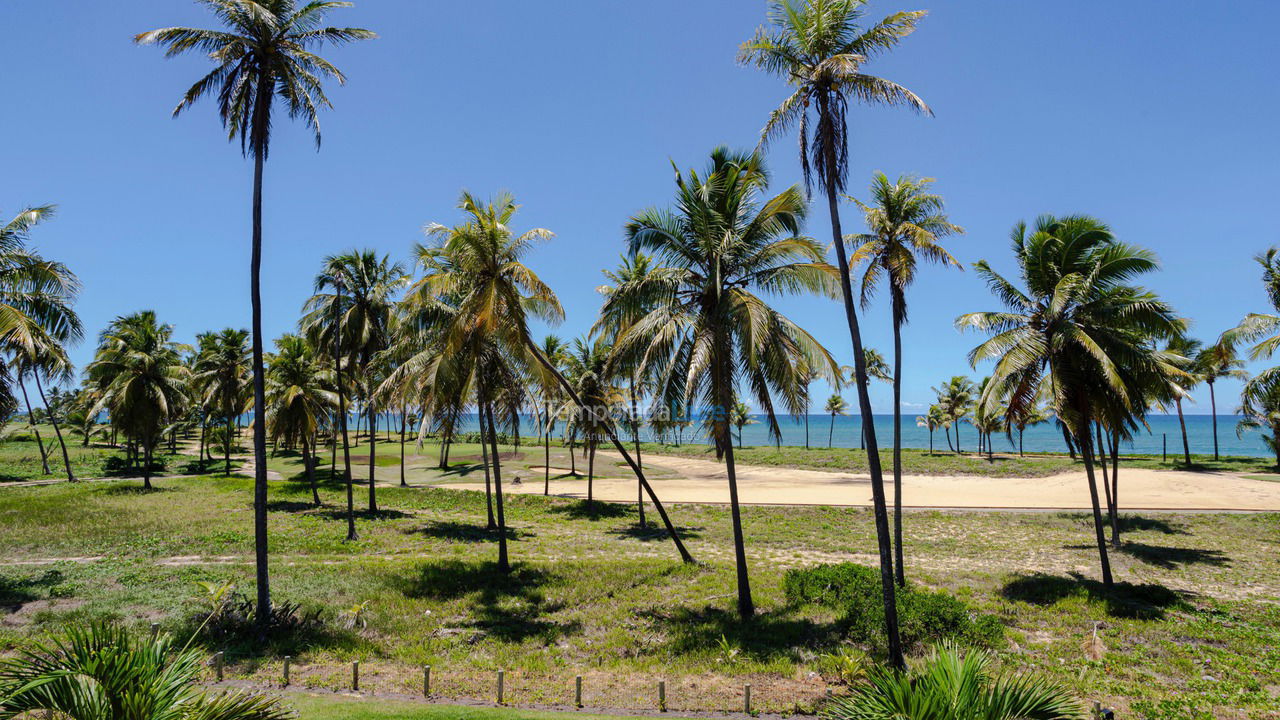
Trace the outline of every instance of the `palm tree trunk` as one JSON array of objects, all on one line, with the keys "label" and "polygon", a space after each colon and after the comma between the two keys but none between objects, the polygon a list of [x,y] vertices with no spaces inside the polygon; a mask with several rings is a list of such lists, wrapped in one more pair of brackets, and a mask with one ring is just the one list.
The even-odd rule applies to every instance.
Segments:
[{"label": "palm tree trunk", "polygon": [[951,438],[950,427],[949,425],[944,427],[944,432],[947,442],[949,450],[955,454],[956,450],[952,443]]},{"label": "palm tree trunk", "polygon": [[544,496],[549,495],[549,478],[550,462],[549,458],[550,436],[552,431],[551,422],[551,404],[546,402],[545,407],[546,414],[544,422]]},{"label": "palm tree trunk", "polygon": [[[48,414],[61,450],[67,475],[70,482],[76,481],[64,440],[54,413],[50,410]],[[39,377],[39,372],[33,373],[39,395],[46,408],[49,408],[49,403],[45,397]]]},{"label": "palm tree trunk", "polygon": [[1219,454],[1218,431],[1216,409],[1216,401],[1214,383],[1214,379],[1211,377],[1205,380],[1209,388],[1211,403],[1212,429],[1214,448],[1214,460],[1219,461]]},{"label": "palm tree trunk", "polygon": [[1094,427],[1097,445],[1102,461],[1100,464],[1102,472],[1102,482],[1104,490],[1104,496],[1108,513],[1109,519],[1114,519],[1114,505],[1112,500],[1111,489],[1107,459],[1108,454],[1104,443],[1101,424],[1094,422]]},{"label": "palm tree trunk", "polygon": [[369,473],[368,496],[368,507],[370,514],[378,511],[376,496],[375,470],[376,466],[377,420],[378,415],[374,406],[370,401],[368,411],[369,445]]},{"label": "palm tree trunk", "polygon": [[809,414],[806,408],[806,412],[804,415],[805,437],[805,446],[806,450],[810,450],[809,437]]},{"label": "palm tree trunk", "polygon": [[490,460],[488,446],[485,440],[485,410],[483,404],[479,404],[477,410],[480,433],[480,440],[485,476],[485,485],[487,516],[487,528],[492,531],[496,526],[493,506],[492,485],[490,470]]},{"label": "palm tree trunk", "polygon": [[934,430],[931,426],[929,429],[930,455],[933,455],[934,447]]},{"label": "palm tree trunk", "polygon": [[1090,492],[1096,540],[1099,551],[1101,568],[1104,586],[1109,590],[1113,587],[1113,582],[1103,525],[1098,491],[1094,469],[1094,460],[1092,444],[1092,440],[1085,424],[1086,430],[1076,437],[1076,441],[1080,449],[1085,466],[1087,479]]},{"label": "palm tree trunk", "polygon": [[[611,425],[605,423],[604,429],[615,448],[623,457],[642,484],[680,555],[684,563],[693,563],[694,559],[685,546],[662,504],[645,477],[642,470],[636,463],[619,440]],[[583,403],[569,382],[558,369],[554,367],[538,347],[529,341],[529,347],[536,360],[554,376],[561,387],[573,401],[578,408],[583,408]]]},{"label": "palm tree trunk", "polygon": [[401,487],[407,487],[405,472],[405,448],[407,424],[407,407],[403,403],[401,412],[402,418],[400,433],[400,483]]},{"label": "palm tree trunk", "polygon": [[151,466],[152,448],[150,439],[143,440],[144,450],[144,461],[143,465],[144,487],[145,490],[153,490],[150,480],[151,476]]},{"label": "palm tree trunk", "polygon": [[899,307],[894,310],[893,334],[894,338],[893,396],[894,408],[893,449],[894,503],[894,526],[895,570],[897,583],[901,587],[905,586],[904,554],[903,545],[902,514],[901,432],[901,392],[900,388],[902,356],[901,341],[901,317],[906,313],[902,307],[903,301],[897,296],[896,303]]},{"label": "palm tree trunk", "polygon": [[[636,461],[639,466],[644,467],[641,455],[640,428],[639,415],[633,418],[632,426],[634,443],[636,452]],[[645,515],[643,488],[637,477],[637,503],[639,527],[643,528],[647,526]],[[629,388],[633,413],[637,411],[637,401],[635,388],[636,380],[633,372]]]},{"label": "palm tree trunk", "polygon": [[1019,455],[1021,458],[1024,454],[1023,447],[1023,443],[1025,428],[1023,427],[1019,427]]},{"label": "palm tree trunk", "polygon": [[834,426],[835,412],[832,412],[831,415],[829,431],[829,450],[833,445],[833,436]]},{"label": "palm tree trunk", "polygon": [[840,167],[835,154],[834,122],[829,105],[830,99],[825,92],[819,95],[819,131],[825,135],[825,161],[826,177],[822,178],[826,191],[840,278],[843,304],[852,344],[860,411],[865,429],[865,438],[872,489],[875,520],[880,558],[881,579],[889,663],[894,668],[906,670],[899,633],[892,556],[892,548],[880,460],[873,426],[867,426],[873,419],[870,401],[864,354],[850,280],[850,270],[840,226],[837,202],[838,185],[836,173]]},{"label": "palm tree trunk", "polygon": [[251,317],[253,394],[254,423],[253,430],[253,451],[255,464],[254,501],[255,559],[257,597],[256,618],[260,631],[264,633],[271,616],[271,607],[269,583],[267,523],[267,467],[265,425],[265,402],[261,289],[260,282],[262,254],[262,206],[263,180],[269,112],[274,83],[260,77],[254,109],[254,136],[259,143],[254,147],[254,183],[252,205],[251,300]]},{"label": "palm tree trunk", "polygon": [[318,507],[321,505],[321,499],[318,493],[318,486],[315,473],[315,465],[314,442],[309,442],[308,438],[301,439],[303,456],[307,479],[312,491],[314,505]]},{"label": "palm tree trunk", "polygon": [[1184,459],[1187,467],[1191,467],[1188,438],[1186,426],[1182,408],[1181,398],[1180,397],[1175,400],[1181,431],[1182,438],[1184,449]]},{"label": "palm tree trunk", "polygon": [[232,425],[232,418],[228,417],[225,422],[226,426],[226,436],[224,439],[224,476],[230,476],[230,454],[233,435]]},{"label": "palm tree trunk", "polygon": [[1111,513],[1112,519],[1112,546],[1120,547],[1120,532],[1118,520],[1118,450],[1119,438],[1118,434],[1112,433],[1110,447],[1112,467],[1111,477],[1112,487],[1110,495],[1112,503]]},{"label": "palm tree trunk", "polygon": [[587,500],[588,504],[593,503],[594,460],[595,458],[595,445],[594,438],[589,437],[584,440],[588,454],[588,496]]},{"label": "palm tree trunk", "polygon": [[42,474],[47,475],[51,474],[46,455],[43,442],[35,423],[35,419],[32,410],[27,393],[24,380],[20,374],[19,379],[19,383],[27,410],[28,422],[37,441],[38,449],[42,463]]},{"label": "palm tree trunk", "polygon": [[498,570],[503,573],[509,572],[510,568],[508,556],[507,542],[500,469],[500,457],[497,444],[495,427],[493,419],[492,409],[490,406],[487,413],[487,417],[489,432],[489,441],[491,445],[494,465],[493,470],[494,492],[497,510],[497,526],[499,541],[499,549]]},{"label": "palm tree trunk", "polygon": [[[346,396],[341,370],[341,323],[340,316],[342,293],[341,278],[335,278],[335,296],[333,325],[334,343],[335,386],[338,394],[338,427],[341,433],[344,459],[344,479],[346,487],[347,505],[347,541],[358,540],[354,512],[354,486],[350,456],[350,439],[348,434]],[[335,435],[335,456],[337,440]]]}]

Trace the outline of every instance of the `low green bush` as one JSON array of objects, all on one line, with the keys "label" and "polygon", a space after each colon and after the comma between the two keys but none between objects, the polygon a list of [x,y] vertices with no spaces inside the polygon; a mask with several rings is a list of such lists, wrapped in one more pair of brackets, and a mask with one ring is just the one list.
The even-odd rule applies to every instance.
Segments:
[{"label": "low green bush", "polygon": [[[842,612],[841,622],[850,639],[881,651],[884,644],[884,612],[879,570],[852,563],[840,563],[787,571],[783,581],[784,596],[793,604],[819,604]],[[896,592],[900,636],[905,647],[910,648],[950,640],[978,647],[995,647],[1003,641],[1004,628],[997,616],[975,612],[961,600],[945,592],[919,589],[909,584]]]},{"label": "low green bush", "polygon": [[[117,455],[107,456],[103,463],[103,472],[107,475],[117,475],[137,473],[142,474],[142,462],[130,463],[125,457]],[[165,472],[168,463],[163,457],[153,456],[150,466],[151,473]]]}]

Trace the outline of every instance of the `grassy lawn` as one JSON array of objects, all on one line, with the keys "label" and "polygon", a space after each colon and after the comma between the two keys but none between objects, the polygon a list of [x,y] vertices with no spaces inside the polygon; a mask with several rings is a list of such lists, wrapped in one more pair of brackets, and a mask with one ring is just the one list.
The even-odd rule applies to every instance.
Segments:
[{"label": "grassy lawn", "polygon": [[[39,444],[28,425],[15,423],[5,427],[0,438],[0,483],[36,480],[66,478],[64,462],[52,425],[37,426],[48,460],[50,474],[44,474],[40,459]],[[70,435],[64,427],[63,433],[73,470],[78,478],[102,477],[111,473],[106,464],[109,458],[116,457],[123,461],[125,454],[123,449],[110,447],[97,438],[89,446],[84,446],[81,437]],[[169,454],[167,445],[157,449],[157,459],[166,463],[165,473],[184,472],[184,466],[196,458],[179,453]]]},{"label": "grassy lawn", "polygon": [[[657,680],[666,680],[672,712],[738,709],[742,684],[752,683],[755,706],[766,713],[813,710],[829,688],[823,657],[844,643],[841,627],[827,609],[787,604],[780,583],[787,568],[847,560],[875,563],[872,515],[855,508],[743,508],[758,618],[744,625],[734,617],[731,530],[725,508],[682,504],[672,515],[701,565],[683,566],[661,533],[637,528],[634,508],[532,496],[506,498],[514,572],[505,577],[495,571],[496,536],[484,527],[484,494],[436,488],[378,488],[381,513],[358,515],[359,541],[346,543],[342,487],[324,484],[325,507],[311,508],[304,482],[272,482],[270,514],[273,596],[322,613],[324,626],[266,645],[235,639],[203,645],[227,652],[230,678],[265,685],[278,681],[282,655],[294,656],[294,685],[329,691],[347,688],[350,661],[361,661],[362,689],[391,694],[419,693],[422,664],[432,664],[434,690],[446,699],[492,700],[494,671],[507,671],[507,700],[516,705],[564,706],[572,701],[573,675],[583,675],[588,707],[652,709]],[[1109,595],[1099,588],[1090,522],[1082,513],[909,513],[906,524],[908,576],[916,583],[957,594],[979,611],[997,614],[1007,626],[1007,643],[996,651],[1006,668],[1037,668],[1087,698],[1118,706],[1121,718],[1264,718],[1280,697],[1280,515],[1125,516],[1126,546],[1112,557],[1121,592]],[[205,603],[196,581],[229,582],[252,594],[251,480],[208,476],[160,481],[157,492],[141,493],[138,480],[0,489],[0,651],[89,618],[112,618],[141,628],[153,622],[186,638]],[[1087,660],[1080,646],[1098,621],[1107,652],[1101,661]],[[366,603],[367,627],[346,628],[338,618],[356,603]]]}]

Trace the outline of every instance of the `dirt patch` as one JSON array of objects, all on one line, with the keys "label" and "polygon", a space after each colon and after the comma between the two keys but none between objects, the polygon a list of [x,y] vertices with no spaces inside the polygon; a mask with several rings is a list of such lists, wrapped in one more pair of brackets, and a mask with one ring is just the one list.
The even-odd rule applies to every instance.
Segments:
[{"label": "dirt patch", "polygon": [[0,605],[0,626],[11,627],[19,627],[27,625],[34,621],[34,615],[46,610],[68,611],[81,607],[86,601],[82,599],[72,598],[52,598],[44,600],[33,600],[28,602]]},{"label": "dirt patch", "polygon": [[[480,463],[484,462],[484,457],[480,453],[473,455],[451,455],[449,459],[451,463],[458,462],[467,462]],[[499,459],[504,462],[516,460],[521,461],[528,458],[528,454],[523,452],[518,452],[508,451],[499,453]]]}]

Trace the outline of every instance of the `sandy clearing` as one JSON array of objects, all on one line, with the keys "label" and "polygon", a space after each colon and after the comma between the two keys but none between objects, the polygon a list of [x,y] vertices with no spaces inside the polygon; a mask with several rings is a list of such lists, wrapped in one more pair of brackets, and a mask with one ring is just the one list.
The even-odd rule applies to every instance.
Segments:
[{"label": "sandy clearing", "polygon": [[[920,508],[983,508],[1086,509],[1090,507],[1086,477],[1082,470],[1038,478],[1005,478],[974,476],[903,476],[903,504]],[[1206,509],[1280,511],[1280,483],[1220,473],[1127,469],[1120,467],[1120,504],[1123,509]],[[824,505],[864,507],[872,505],[869,477],[863,474],[738,465],[739,496],[742,503]],[[728,491],[722,464],[707,460],[646,455],[645,462],[682,475],[678,478],[650,479],[655,491],[665,503],[728,503]],[[596,478],[594,494],[598,500],[629,503],[636,498],[636,484],[633,478]],[[586,480],[551,480],[550,493],[568,497],[586,497]],[[542,482],[503,487],[515,493],[542,493]],[[455,489],[483,490],[483,483],[459,483],[446,486]]]}]

